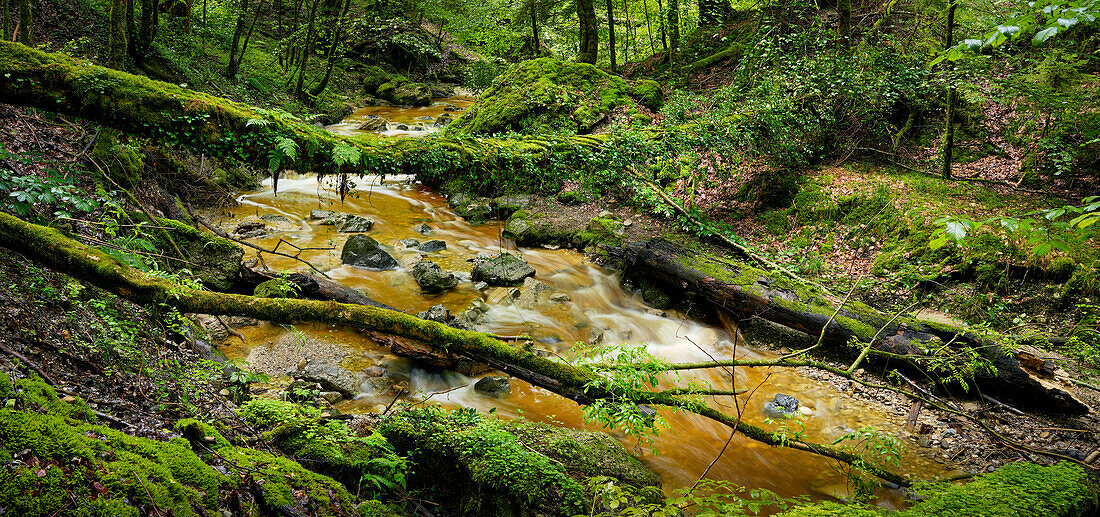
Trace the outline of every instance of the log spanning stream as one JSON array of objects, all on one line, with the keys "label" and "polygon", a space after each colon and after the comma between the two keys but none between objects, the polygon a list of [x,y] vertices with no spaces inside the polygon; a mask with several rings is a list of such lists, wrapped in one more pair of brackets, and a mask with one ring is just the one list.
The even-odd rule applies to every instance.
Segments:
[{"label": "log spanning stream", "polygon": [[[651,353],[670,361],[702,361],[711,356],[766,359],[775,355],[736,343],[736,329],[715,327],[692,320],[679,313],[648,310],[638,294],[622,288],[619,273],[599,267],[575,251],[517,247],[502,236],[499,222],[474,226],[453,214],[442,197],[406,178],[358,180],[357,192],[341,204],[334,189],[311,176],[281,178],[277,197],[268,182],[258,191],[243,193],[222,226],[231,230],[242,217],[266,216],[269,232],[253,241],[271,249],[283,239],[297,246],[336,249],[307,251],[301,255],[340,283],[364,290],[373,299],[413,314],[441,304],[455,315],[483,302],[488,308],[474,329],[502,335],[532,335],[538,349],[565,356],[574,343],[599,340],[600,346],[645,344]],[[580,407],[571,401],[513,378],[508,395],[493,397],[473,389],[478,377],[421,368],[355,330],[303,323],[292,331],[330,347],[340,365],[353,373],[369,371],[408,386],[404,399],[487,411],[495,407],[497,415],[551,422],[570,427],[600,430],[598,425],[586,423]],[[754,393],[737,397],[746,421],[776,430],[780,423],[766,423],[763,405],[779,392],[797,397],[802,408],[799,423],[788,423],[789,433],[803,432],[808,440],[829,443],[856,429],[871,425],[892,434],[900,433],[906,415],[854,399],[827,382],[808,378],[789,368],[736,369],[736,388],[756,388]],[[836,463],[808,453],[771,447],[737,436],[707,477],[772,490],[783,496],[807,494],[814,498],[843,497],[848,493],[845,478]],[[729,429],[697,415],[663,412],[670,425],[655,439],[656,452],[617,431],[609,431],[662,477],[666,491],[692,485],[729,438]],[[369,233],[404,265],[393,271],[374,271],[341,264],[339,252],[348,235],[308,218],[313,208],[366,216],[376,222]],[[534,278],[551,288],[538,296],[510,297],[508,288],[477,289],[470,281],[471,260],[479,254],[495,254],[503,250],[519,253],[537,272]],[[266,323],[241,329],[249,344],[232,337],[222,350],[230,357],[261,361],[293,330]],[[438,295],[424,295],[406,269],[420,255],[459,275],[459,286]],[[385,385],[365,379],[359,396],[335,405],[342,412],[380,411],[395,398]],[[912,451],[919,448],[911,440],[903,440],[902,470],[924,478],[945,472],[949,468]],[[720,370],[686,374],[677,383],[683,385],[691,378],[709,381],[717,389],[730,389],[730,376]],[[427,254],[397,242],[403,239],[445,240],[447,249]],[[305,266],[293,260],[265,255],[265,265],[276,270],[297,271]],[[733,415],[738,409],[729,396],[712,398],[707,403]],[[883,492],[879,503],[890,508],[900,503],[899,494]],[[416,230],[423,223],[432,229],[428,236]],[[309,354],[311,349],[299,348],[295,354]]]}]

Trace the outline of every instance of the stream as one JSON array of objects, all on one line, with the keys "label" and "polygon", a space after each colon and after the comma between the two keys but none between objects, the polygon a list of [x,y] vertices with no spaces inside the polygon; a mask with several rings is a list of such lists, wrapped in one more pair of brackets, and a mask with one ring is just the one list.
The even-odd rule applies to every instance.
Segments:
[{"label": "stream", "polygon": [[[304,251],[301,257],[327,273],[333,280],[365,291],[373,299],[413,314],[441,304],[456,315],[479,301],[489,306],[474,330],[504,335],[531,335],[538,349],[565,356],[575,343],[598,339],[601,346],[645,344],[653,355],[672,361],[702,361],[710,356],[760,360],[775,357],[775,352],[752,349],[739,340],[734,325],[714,326],[694,321],[675,311],[655,311],[643,304],[639,294],[622,288],[619,274],[594,264],[575,251],[517,247],[502,235],[499,221],[473,226],[454,214],[443,197],[416,183],[414,178],[357,178],[357,191],[341,204],[333,186],[310,175],[287,174],[280,181],[277,197],[268,179],[258,191],[239,193],[239,206],[230,209],[220,224],[229,231],[245,216],[267,216],[270,233],[253,241],[270,249],[282,239],[297,246],[334,249]],[[309,338],[333,345],[347,354],[339,364],[353,372],[382,368],[388,377],[408,383],[408,401],[426,400],[449,407],[469,407],[507,417],[521,417],[580,429],[601,430],[598,425],[587,423],[577,403],[513,378],[509,395],[494,398],[472,389],[477,379],[453,372],[436,372],[421,368],[353,330],[317,324],[301,324],[292,329]],[[774,430],[781,424],[766,423],[762,405],[778,393],[793,395],[800,403],[806,440],[829,443],[854,430],[871,425],[892,434],[900,433],[905,416],[848,396],[827,382],[804,377],[794,370],[778,368],[736,369],[737,388],[756,388],[752,394],[739,396],[736,407],[731,397],[713,397],[707,403],[730,414],[742,407],[745,421]],[[837,463],[808,453],[770,447],[737,435],[707,477],[770,490],[784,497],[807,494],[814,498],[845,497],[850,491]],[[730,429],[700,416],[662,411],[670,426],[656,437],[652,448],[616,431],[608,431],[663,478],[665,493],[692,485],[730,437]],[[338,253],[348,236],[308,218],[313,208],[366,216],[376,222],[368,234],[384,245],[403,265],[394,271],[374,271],[341,264]],[[471,260],[479,254],[496,254],[503,250],[519,253],[537,272],[534,278],[551,287],[544,295],[512,299],[508,287],[479,291],[470,280]],[[405,268],[421,255],[460,276],[459,286],[438,295],[424,295]],[[221,349],[232,359],[248,359],[292,332],[282,326],[263,325],[237,328],[246,336],[248,345],[233,337]],[[902,471],[922,478],[945,473],[949,468],[917,453],[914,442],[903,439]],[[394,399],[389,393],[378,393],[366,382],[363,394],[335,405],[342,413],[380,411]],[[719,369],[709,372],[686,372],[674,383],[682,385],[693,379],[711,382],[714,388],[729,389],[730,376]],[[440,252],[422,253],[397,242],[406,239],[442,239],[448,247]],[[367,115],[382,115],[381,108],[369,108],[328,129],[341,133],[352,132]],[[305,267],[295,260],[264,255],[264,262],[273,270],[297,271]],[[877,504],[890,509],[901,505],[901,494],[882,490]],[[428,110],[464,100],[442,99]],[[432,229],[427,236],[416,230],[423,223]],[[404,110],[401,117],[430,116]],[[798,423],[789,423],[791,434],[800,431]]]}]

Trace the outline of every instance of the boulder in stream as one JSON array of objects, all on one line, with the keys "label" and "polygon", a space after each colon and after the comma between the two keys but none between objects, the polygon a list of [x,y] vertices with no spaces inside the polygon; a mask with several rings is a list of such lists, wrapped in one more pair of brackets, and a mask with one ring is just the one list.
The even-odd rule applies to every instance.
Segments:
[{"label": "boulder in stream", "polygon": [[309,220],[324,220],[331,219],[336,215],[333,211],[318,209],[312,209],[309,214]]},{"label": "boulder in stream", "polygon": [[396,242],[406,248],[411,248],[409,249],[415,248],[420,245],[420,241],[416,239],[412,238],[404,238],[406,239],[401,239]]},{"label": "boulder in stream", "polygon": [[775,395],[772,400],[765,403],[763,408],[765,415],[771,418],[781,418],[793,416],[799,413],[799,402],[795,397],[781,393]]},{"label": "boulder in stream", "polygon": [[369,131],[382,132],[388,130],[388,124],[386,120],[378,117],[374,117],[368,119],[361,124],[357,129],[364,131]]},{"label": "boulder in stream", "polygon": [[360,390],[360,383],[350,371],[332,364],[309,362],[303,367],[292,374],[297,379],[319,384],[324,391],[336,391],[347,397],[355,396]]},{"label": "boulder in stream", "polygon": [[477,224],[485,222],[489,217],[493,211],[489,200],[484,198],[475,198],[463,193],[459,193],[453,195],[448,198],[448,202],[455,213],[472,223]]},{"label": "boulder in stream", "polygon": [[426,223],[422,223],[414,227],[415,231],[423,235],[429,235],[433,233],[433,229]]},{"label": "boulder in stream", "polygon": [[352,214],[338,214],[335,218],[337,230],[342,233],[361,233],[369,231],[374,226],[374,221],[368,218]]},{"label": "boulder in stream", "polygon": [[423,243],[420,243],[418,247],[417,246],[418,251],[428,253],[437,252],[447,249],[446,241],[436,239],[434,240],[430,240]]},{"label": "boulder in stream", "polygon": [[377,270],[386,270],[397,269],[398,261],[383,248],[376,240],[369,236],[360,233],[352,235],[344,245],[341,254],[341,261],[345,264]]},{"label": "boulder in stream", "polygon": [[431,103],[432,91],[430,86],[422,83],[407,83],[398,87],[390,94],[390,98],[396,103],[400,105],[413,106],[426,106]]},{"label": "boulder in stream", "polygon": [[458,280],[453,273],[443,271],[440,266],[430,261],[422,260],[414,265],[409,271],[423,292],[427,294],[437,294],[452,288],[458,284]]},{"label": "boulder in stream", "polygon": [[472,281],[482,281],[494,286],[513,286],[521,284],[528,277],[535,276],[536,270],[522,259],[509,253],[503,253],[496,257],[477,261],[471,275]]},{"label": "boulder in stream", "polygon": [[433,126],[437,128],[442,128],[448,125],[454,121],[453,117],[448,113],[444,113],[434,121]]},{"label": "boulder in stream", "polygon": [[508,377],[502,376],[487,376],[478,380],[474,385],[474,389],[479,392],[489,396],[498,397],[506,396],[510,391],[510,382]]}]

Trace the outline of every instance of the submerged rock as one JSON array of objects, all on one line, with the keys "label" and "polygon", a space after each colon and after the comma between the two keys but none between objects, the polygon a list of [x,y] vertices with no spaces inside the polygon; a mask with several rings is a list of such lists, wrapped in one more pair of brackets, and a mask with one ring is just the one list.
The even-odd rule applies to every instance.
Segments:
[{"label": "submerged rock", "polygon": [[428,311],[424,311],[417,314],[417,317],[423,319],[445,324],[451,321],[452,318],[448,309],[442,305],[436,305],[431,307]]},{"label": "submerged rock", "polygon": [[322,220],[331,219],[336,215],[333,211],[318,209],[312,209],[309,214],[309,219],[314,220]]},{"label": "submerged rock", "polygon": [[441,251],[447,248],[446,242],[441,240],[435,239],[437,240],[430,240],[420,244],[417,249],[422,252],[428,253]]},{"label": "submerged rock", "polygon": [[433,229],[429,225],[425,223],[421,223],[421,224],[414,227],[414,230],[423,235],[429,235],[433,233]]},{"label": "submerged rock", "polygon": [[375,117],[374,118],[370,118],[363,122],[358,128],[359,130],[380,132],[388,130],[388,125],[387,121],[381,118]]},{"label": "submerged rock", "polygon": [[374,221],[368,218],[352,214],[338,214],[335,219],[337,230],[342,233],[361,233],[369,231],[374,226]]},{"label": "submerged rock", "polygon": [[522,259],[509,253],[504,253],[496,257],[477,261],[471,275],[472,281],[482,281],[494,286],[513,286],[521,284],[525,278],[536,275],[536,270]]},{"label": "submerged rock", "polygon": [[789,417],[799,413],[799,402],[795,397],[784,394],[776,394],[771,401],[766,402],[763,409],[766,416],[776,418]]},{"label": "submerged rock", "polygon": [[413,106],[426,106],[431,103],[432,91],[430,86],[422,83],[407,83],[398,87],[390,94],[390,98],[396,103],[400,105]]},{"label": "submerged rock", "polygon": [[360,383],[350,371],[332,364],[307,362],[304,367],[293,373],[294,378],[319,384],[323,391],[336,391],[347,397],[355,396],[360,390]]},{"label": "submerged rock", "polygon": [[406,248],[415,248],[420,245],[420,241],[416,239],[412,238],[404,238],[406,239],[401,239],[396,242]]},{"label": "submerged rock", "polygon": [[413,266],[409,271],[423,292],[427,294],[437,294],[452,288],[458,284],[458,280],[453,273],[443,271],[440,266],[430,261],[422,260]]},{"label": "submerged rock", "polygon": [[475,383],[474,388],[477,392],[496,397],[500,397],[506,395],[510,392],[510,382],[508,377],[500,376],[487,376],[480,379]]},{"label": "submerged rock", "polygon": [[395,269],[400,263],[391,255],[372,237],[362,234],[355,234],[348,239],[341,252],[341,261],[345,264],[372,269],[381,270]]},{"label": "submerged rock", "polygon": [[235,233],[243,235],[248,234],[257,230],[263,230],[266,226],[266,222],[258,217],[252,216],[248,216],[240,221],[235,228]]}]

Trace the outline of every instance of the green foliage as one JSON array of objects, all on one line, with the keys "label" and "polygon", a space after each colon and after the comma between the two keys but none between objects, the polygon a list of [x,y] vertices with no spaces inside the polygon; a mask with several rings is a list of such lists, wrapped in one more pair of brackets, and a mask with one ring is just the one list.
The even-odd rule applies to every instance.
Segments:
[{"label": "green foliage", "polygon": [[361,436],[349,428],[344,421],[321,419],[321,411],[313,406],[269,399],[254,398],[241,406],[241,416],[258,428],[278,447],[302,461],[307,467],[340,480],[350,487],[360,487],[377,496],[403,491],[406,485],[407,461],[396,454],[393,448],[383,436],[377,433]]},{"label": "green foliage", "polygon": [[544,134],[570,134],[587,133],[598,123],[604,120],[613,108],[630,104],[629,85],[619,77],[611,75],[589,64],[565,62],[549,58],[541,58],[520,63],[499,76],[471,109],[448,127],[447,133],[458,135],[486,135],[511,131]]}]

